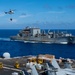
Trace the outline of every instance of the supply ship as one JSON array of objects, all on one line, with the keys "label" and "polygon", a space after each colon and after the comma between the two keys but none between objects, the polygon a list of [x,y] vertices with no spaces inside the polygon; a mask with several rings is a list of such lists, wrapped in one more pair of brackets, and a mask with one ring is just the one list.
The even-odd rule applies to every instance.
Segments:
[{"label": "supply ship", "polygon": [[16,36],[10,36],[10,39],[13,40],[21,41],[28,42],[32,42],[37,43],[35,42],[40,43],[49,43],[62,44],[71,44],[75,43],[75,36],[70,33],[66,33],[61,31],[59,32],[51,31],[45,32],[45,30],[41,30],[40,28],[36,28],[26,27],[26,28],[20,31],[19,32]]}]

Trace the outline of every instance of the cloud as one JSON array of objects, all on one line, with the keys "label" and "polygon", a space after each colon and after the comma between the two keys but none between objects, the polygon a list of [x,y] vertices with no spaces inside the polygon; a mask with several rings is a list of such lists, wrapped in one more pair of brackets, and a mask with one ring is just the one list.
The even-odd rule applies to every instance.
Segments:
[{"label": "cloud", "polygon": [[6,15],[4,13],[0,13],[0,17],[2,17]]},{"label": "cloud", "polygon": [[12,22],[15,22],[13,23],[17,22],[17,19],[13,19]]},{"label": "cloud", "polygon": [[13,19],[12,22],[15,23],[17,22],[17,19]]},{"label": "cloud", "polygon": [[54,13],[58,14],[61,14],[66,12],[64,11],[48,11],[46,12],[40,12],[41,15],[41,13],[45,13],[56,14]]},{"label": "cloud", "polygon": [[23,18],[30,17],[32,15],[21,15],[18,17]]}]

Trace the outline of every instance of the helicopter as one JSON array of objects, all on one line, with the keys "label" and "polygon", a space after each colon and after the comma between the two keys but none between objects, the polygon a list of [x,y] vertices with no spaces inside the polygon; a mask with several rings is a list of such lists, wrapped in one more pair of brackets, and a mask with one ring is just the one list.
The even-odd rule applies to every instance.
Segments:
[{"label": "helicopter", "polygon": [[11,10],[10,8],[10,10],[5,12],[5,14],[14,14],[14,11],[16,10]]},{"label": "helicopter", "polygon": [[[6,14],[10,14],[10,15],[14,14],[14,11],[16,10],[11,10],[11,9],[8,11],[3,12]],[[10,22],[11,21],[14,19],[10,18]]]}]

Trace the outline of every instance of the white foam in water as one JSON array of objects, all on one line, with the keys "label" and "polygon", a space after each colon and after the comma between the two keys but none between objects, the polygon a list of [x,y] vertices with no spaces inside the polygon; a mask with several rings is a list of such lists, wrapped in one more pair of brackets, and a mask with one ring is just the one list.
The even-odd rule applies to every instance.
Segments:
[{"label": "white foam in water", "polygon": [[[49,44],[53,44],[55,43],[47,42],[40,42],[36,41],[38,42],[34,41],[24,41],[24,43],[40,43]],[[59,44],[67,44],[67,42],[59,42],[61,43],[56,43]]]},{"label": "white foam in water", "polygon": [[60,44],[67,44],[67,42],[60,42]]},{"label": "white foam in water", "polygon": [[38,43],[40,42],[32,41],[24,41],[24,43]]},{"label": "white foam in water", "polygon": [[10,41],[10,38],[0,38],[0,40],[6,41]]}]

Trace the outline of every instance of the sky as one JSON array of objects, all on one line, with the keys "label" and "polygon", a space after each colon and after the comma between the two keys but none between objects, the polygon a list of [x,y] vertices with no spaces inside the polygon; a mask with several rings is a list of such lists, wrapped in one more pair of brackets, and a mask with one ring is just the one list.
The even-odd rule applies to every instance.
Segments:
[{"label": "sky", "polygon": [[[75,29],[75,0],[0,0],[0,29],[21,29],[27,27],[25,26],[36,27],[40,27],[42,29]],[[9,12],[11,10],[9,9],[14,10],[14,14],[10,15],[12,14],[5,14],[5,12]],[[11,18],[14,20],[10,21],[10,19]]]}]

